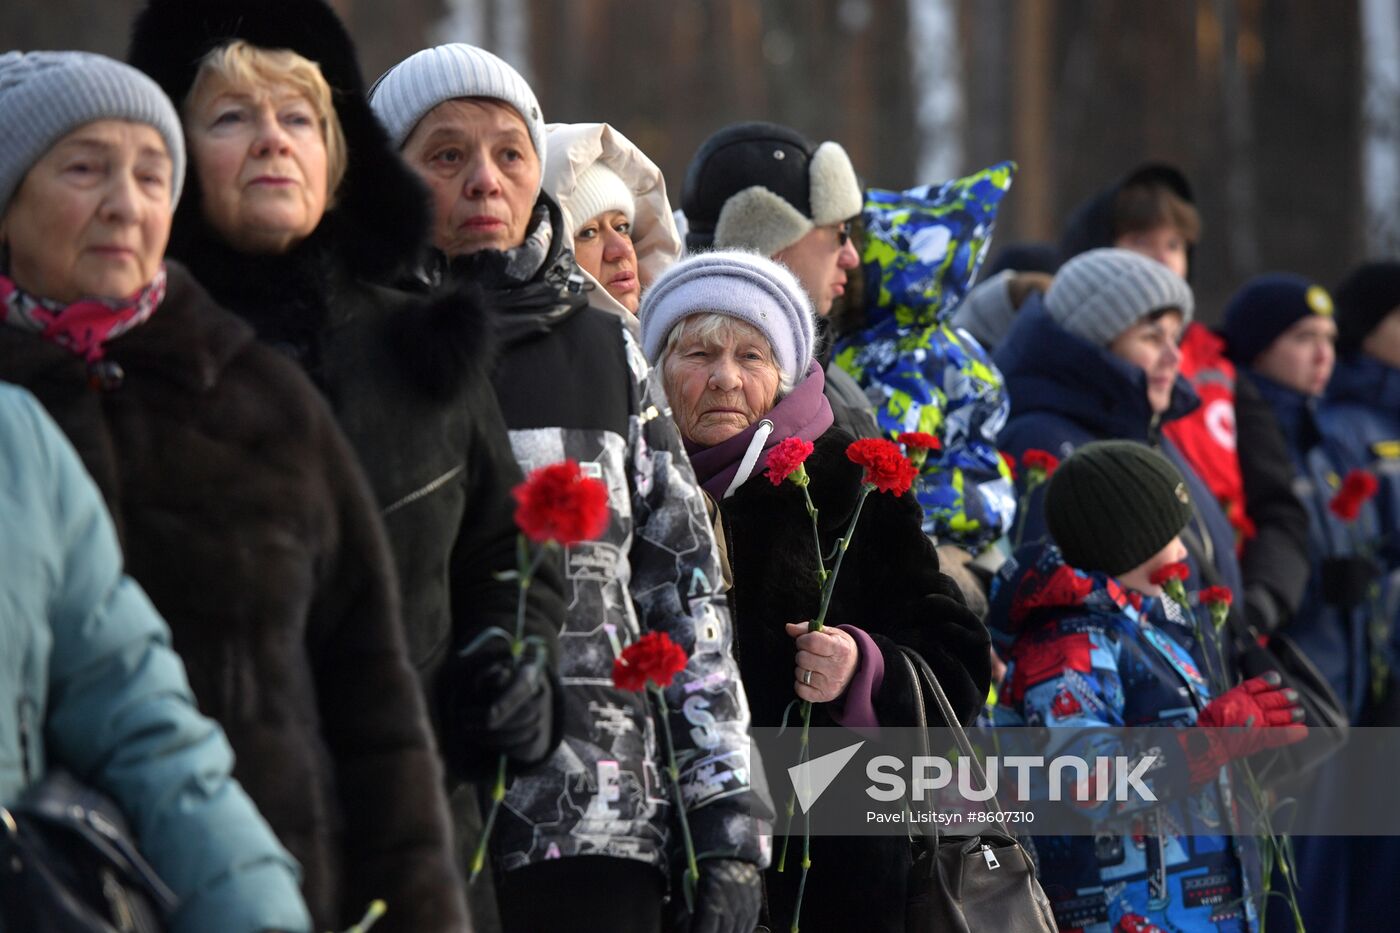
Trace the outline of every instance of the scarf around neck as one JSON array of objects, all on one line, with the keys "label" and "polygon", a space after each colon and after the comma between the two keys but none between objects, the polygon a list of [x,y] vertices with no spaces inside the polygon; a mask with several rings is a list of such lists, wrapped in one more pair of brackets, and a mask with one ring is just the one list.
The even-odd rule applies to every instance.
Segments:
[{"label": "scarf around neck", "polygon": [[0,318],[4,324],[37,334],[80,357],[90,365],[102,360],[107,342],[135,328],[150,318],[164,298],[167,278],[163,262],[152,281],[129,298],[116,300],[85,298],[67,304],[31,295],[6,275],[0,275]]},{"label": "scarf around neck", "polygon": [[764,467],[767,452],[787,437],[794,436],[813,443],[834,424],[833,412],[824,394],[825,377],[820,365],[813,360],[803,380],[762,418],[735,436],[710,447],[695,444],[687,439],[685,445],[699,484],[717,501],[729,496]]}]

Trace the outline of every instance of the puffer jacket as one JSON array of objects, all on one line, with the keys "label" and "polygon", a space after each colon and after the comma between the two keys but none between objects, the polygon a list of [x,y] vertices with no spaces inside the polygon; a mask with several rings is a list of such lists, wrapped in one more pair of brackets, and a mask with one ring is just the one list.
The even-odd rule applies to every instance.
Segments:
[{"label": "puffer jacket", "polygon": [[[999,701],[1015,721],[1050,728],[1141,727],[1190,728],[1212,695],[1211,686],[1192,657],[1199,651],[1198,628],[1172,605],[1126,591],[1111,576],[1084,573],[1066,565],[1053,544],[1024,546],[1002,569],[989,621],[1009,661]],[[1254,904],[1238,902],[1257,886],[1247,870],[1257,856],[1243,836],[1211,833],[1230,826],[1230,785],[1223,779],[1202,785],[1185,799],[1164,797],[1137,810],[1131,831],[1120,830],[1070,836],[1035,836],[1040,878],[1061,929],[1098,933],[1165,930],[1245,933],[1255,925]],[[1153,788],[1185,786],[1186,756],[1163,742],[1152,749],[1175,774],[1164,781],[1146,780]],[[1139,756],[1144,749],[1105,747],[1099,737],[1085,739],[1094,743],[1092,754],[1075,742],[1054,746],[1062,753]]]},{"label": "puffer jacket", "polygon": [[905,192],[867,191],[862,217],[866,231],[862,257],[866,298],[865,319],[860,329],[839,337],[832,362],[853,376],[873,403],[881,431],[892,438],[903,432],[927,432],[940,438],[943,449],[927,457],[914,491],[924,511],[924,530],[936,538],[977,553],[1010,529],[1016,505],[1009,472],[999,455],[995,440],[1007,417],[1008,402],[999,371],[975,339],[949,323],[956,307],[969,289],[989,244],[998,205],[1010,186],[1015,163],[1001,163],[967,177]]},{"label": "puffer jacket", "polygon": [[[555,124],[547,125],[548,149],[542,188],[560,207],[563,225],[571,246],[573,233],[592,218],[574,216],[573,207],[578,176],[597,161],[616,173],[630,189],[635,201],[635,216],[632,226],[632,238],[640,284],[643,291],[680,257],[683,247],[666,192],[665,180],[658,166],[620,132],[606,123]],[[588,272],[579,269],[591,289],[587,296],[592,306],[616,312],[625,319],[634,319],[635,315],[618,302]]]},{"label": "puffer jacket", "polygon": [[[1160,426],[1196,409],[1197,396],[1182,377],[1176,380],[1169,409],[1158,417],[1152,412],[1146,396],[1146,375],[1141,369],[1061,328],[1050,318],[1038,296],[1031,295],[996,358],[1005,375],[1012,402],[1012,416],[998,438],[1002,448],[1019,460],[1030,449],[1044,450],[1063,460],[1078,447],[1093,440],[1122,439],[1159,447],[1181,470],[1190,494],[1194,516],[1183,537],[1193,554],[1188,561],[1194,571],[1187,588],[1193,590],[1218,582],[1241,594],[1241,574],[1235,556],[1233,531],[1208,489],[1168,440],[1160,438]],[[1025,499],[1025,512],[1016,519],[1022,545],[1036,542],[1046,536],[1042,484]],[[1200,561],[1212,564],[1216,580],[1203,581]]]},{"label": "puffer jacket", "polygon": [[0,564],[6,568],[0,579],[0,806],[11,804],[50,767],[62,767],[113,798],[129,820],[139,849],[181,902],[170,927],[176,933],[259,933],[271,929],[308,933],[312,925],[298,889],[297,867],[232,776],[233,754],[219,726],[198,713],[180,660],[171,649],[168,629],[137,584],[123,575],[116,534],[98,492],[71,446],[33,398],[13,386],[0,386]]},{"label": "puffer jacket", "polygon": [[[568,611],[558,644],[564,700],[564,741],[548,762],[511,783],[492,840],[497,861],[506,870],[558,857],[602,855],[640,860],[664,868],[673,850],[669,799],[659,784],[658,727],[647,696],[615,689],[610,679],[613,662],[623,648],[648,632],[664,632],[685,649],[691,660],[666,693],[681,767],[681,788],[698,850],[762,863],[766,860],[751,815],[748,706],[732,651],[733,638],[709,519],[657,374],[651,370],[623,318],[590,305],[567,240],[551,232],[546,256],[535,276],[523,283],[509,279],[505,254],[488,250],[434,266],[452,282],[472,282],[498,316],[499,351],[493,380],[516,459],[525,471],[570,458],[608,486],[611,518],[602,538],[570,547],[564,557]],[[558,206],[542,193],[528,237],[563,228]]]}]

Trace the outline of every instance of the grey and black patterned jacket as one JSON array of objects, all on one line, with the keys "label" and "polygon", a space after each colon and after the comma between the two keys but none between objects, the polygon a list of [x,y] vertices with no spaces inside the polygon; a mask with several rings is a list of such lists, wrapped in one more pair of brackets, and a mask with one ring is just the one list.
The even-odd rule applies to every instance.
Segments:
[{"label": "grey and black patterned jacket", "polygon": [[[555,237],[541,270],[525,285],[510,285],[502,253],[484,253],[453,261],[445,284],[479,286],[497,318],[500,352],[493,380],[517,461],[525,472],[569,457],[608,485],[612,518],[602,539],[570,547],[564,557],[566,620],[559,638],[559,672],[565,695],[564,741],[546,764],[513,779],[492,842],[500,866],[508,870],[558,856],[601,855],[636,859],[663,866],[673,854],[671,801],[664,780],[659,725],[645,695],[618,691],[611,683],[612,663],[622,649],[648,631],[666,632],[690,654],[690,663],[667,692],[687,808],[698,851],[767,864],[753,818],[748,706],[733,654],[733,635],[706,509],[657,375],[652,373],[624,321],[614,313],[589,306],[571,251]],[[557,230],[558,208],[541,195]]]}]

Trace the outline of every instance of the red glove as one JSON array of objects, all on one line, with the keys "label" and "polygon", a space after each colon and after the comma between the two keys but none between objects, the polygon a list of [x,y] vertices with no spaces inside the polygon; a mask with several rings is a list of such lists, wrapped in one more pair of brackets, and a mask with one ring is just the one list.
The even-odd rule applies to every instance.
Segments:
[{"label": "red glove", "polygon": [[1193,784],[1203,784],[1216,779],[1221,767],[1228,761],[1302,741],[1308,735],[1304,711],[1298,704],[1298,693],[1290,688],[1283,688],[1278,673],[1271,672],[1243,682],[1210,702],[1199,714],[1196,725],[1203,729],[1185,729],[1177,736],[1187,754]]}]

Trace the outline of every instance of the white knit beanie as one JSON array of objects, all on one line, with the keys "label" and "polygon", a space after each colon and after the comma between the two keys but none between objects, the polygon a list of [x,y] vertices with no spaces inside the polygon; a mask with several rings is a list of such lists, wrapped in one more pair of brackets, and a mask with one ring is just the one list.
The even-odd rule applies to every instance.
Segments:
[{"label": "white knit beanie", "polygon": [[601,161],[595,161],[577,176],[574,189],[569,195],[569,212],[573,220],[574,230],[570,233],[575,236],[584,225],[606,212],[619,211],[624,213],[629,224],[635,223],[636,203],[632,191],[619,175]]},{"label": "white knit beanie", "polygon": [[1181,311],[1183,329],[1193,318],[1194,302],[1192,290],[1186,282],[1161,263],[1131,251],[1111,247],[1085,252],[1068,261],[1056,274],[1044,300],[1047,313],[1064,329],[1098,346],[1107,346],[1142,318],[1154,312],[1170,308]]},{"label": "white knit beanie", "polygon": [[32,166],[61,138],[82,125],[107,118],[148,124],[162,136],[172,163],[172,212],[180,196],[184,178],[186,157],[183,132],[177,112],[167,96],[151,78],[131,66],[101,55],[74,51],[41,51],[0,53],[0,119],[5,127],[0,133],[0,213],[6,209],[13,194]]},{"label": "white knit beanie", "polygon": [[376,81],[369,94],[370,106],[386,130],[395,148],[401,148],[416,126],[428,112],[445,101],[460,98],[489,98],[504,102],[517,111],[523,119],[543,170],[546,157],[545,125],[537,99],[527,81],[508,63],[486,50],[462,43],[451,43],[419,51],[392,68]]},{"label": "white knit beanie", "polygon": [[656,366],[670,331],[690,314],[711,313],[729,316],[757,328],[768,339],[780,367],[793,385],[803,379],[813,358],[815,335],[814,317],[808,296],[791,272],[782,265],[753,252],[742,250],[715,250],[694,255],[670,267],[645,293],[639,312],[643,352],[650,363]]}]

